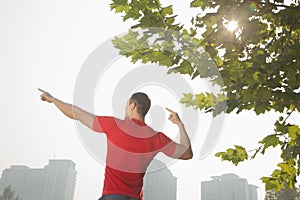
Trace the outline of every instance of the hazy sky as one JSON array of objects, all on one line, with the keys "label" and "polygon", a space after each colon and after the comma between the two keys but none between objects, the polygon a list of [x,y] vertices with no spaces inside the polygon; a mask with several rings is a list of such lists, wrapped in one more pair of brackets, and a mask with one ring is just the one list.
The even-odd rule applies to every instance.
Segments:
[{"label": "hazy sky", "polygon": [[[38,87],[47,90],[55,96],[67,102],[72,102],[74,89],[77,77],[84,62],[87,58],[99,45],[118,34],[126,32],[131,23],[123,23],[120,16],[110,11],[109,5],[110,1],[82,0],[47,1],[43,0],[10,0],[0,2],[0,60],[1,72],[0,77],[1,101],[0,108],[1,112],[0,139],[0,171],[12,165],[26,165],[33,168],[40,168],[45,166],[49,159],[71,159],[76,163],[77,177],[75,200],[90,199],[97,199],[101,196],[104,168],[103,164],[94,159],[83,144],[73,121],[67,118],[51,105],[40,101]],[[245,162],[236,167],[226,162],[221,162],[214,154],[236,144],[244,145],[249,148],[255,148],[257,143],[264,135],[272,133],[274,120],[279,114],[269,113],[258,117],[251,111],[238,114],[226,115],[221,137],[211,154],[204,159],[198,159],[200,150],[211,123],[211,114],[199,113],[199,128],[193,141],[194,159],[187,161],[177,161],[170,166],[171,171],[178,179],[178,200],[193,199],[200,199],[200,181],[209,180],[210,176],[214,176],[233,172],[243,178],[247,178],[248,182],[259,186],[259,200],[263,199],[264,189],[259,178],[272,172],[279,160],[278,151],[268,151],[264,157],[260,156],[255,160]],[[112,65],[112,69],[102,81],[106,87],[98,89],[95,95],[95,110],[88,110],[98,115],[105,114],[112,114],[109,100],[101,101],[104,95],[111,97],[115,86],[131,66],[125,59],[120,59]],[[155,105],[168,106],[174,109],[181,109],[175,97],[163,87],[154,84],[140,89],[148,91]],[[180,14],[179,21],[188,22],[190,17],[194,13],[189,10],[188,3],[175,1],[174,10]],[[205,84],[200,80],[195,80],[188,83],[197,91],[205,90]],[[174,127],[167,122],[164,129],[170,137],[175,138],[172,132]],[[290,120],[299,120],[299,115],[293,115]],[[103,136],[95,135],[100,140],[105,140]],[[147,117],[148,123],[154,120]]]}]

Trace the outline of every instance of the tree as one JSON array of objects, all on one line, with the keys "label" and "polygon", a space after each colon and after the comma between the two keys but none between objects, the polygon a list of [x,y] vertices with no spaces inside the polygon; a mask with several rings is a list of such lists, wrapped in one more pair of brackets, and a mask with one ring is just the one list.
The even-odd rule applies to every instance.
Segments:
[{"label": "tree", "polygon": [[274,190],[270,190],[266,192],[265,199],[263,200],[299,200],[300,198],[300,193],[299,188],[296,188],[292,189],[288,188],[286,189],[282,189],[278,192],[277,192]]},{"label": "tree", "polygon": [[[193,0],[190,4],[191,9],[195,9],[200,12],[191,19],[191,24],[184,24],[176,23],[176,16],[173,12],[172,5],[163,6],[159,0],[112,0],[111,9],[117,13],[121,13],[124,21],[129,19],[135,22],[127,34],[121,37],[116,37],[113,42],[116,48],[120,49],[120,54],[131,58],[132,62],[140,61],[144,63],[152,62],[168,67],[170,73],[178,73],[187,75],[193,78],[198,77],[210,80],[213,85],[218,85],[221,91],[217,94],[209,93],[192,94],[188,92],[182,96],[181,103],[211,113],[215,116],[222,112],[230,113],[234,112],[239,113],[244,110],[252,110],[258,115],[272,110],[282,114],[280,118],[274,122],[274,132],[266,136],[259,141],[259,145],[255,151],[248,151],[243,147],[238,145],[215,155],[224,160],[229,160],[236,165],[240,162],[248,159],[255,158],[258,153],[264,154],[269,147],[280,147],[282,161],[269,177],[262,178],[267,190],[279,190],[286,187],[293,188],[300,173],[300,131],[299,124],[290,124],[287,119],[294,113],[300,113],[300,12],[299,0],[291,0],[289,4],[282,0],[219,0]],[[217,70],[210,66],[212,62]]]},{"label": "tree", "polygon": [[18,197],[19,196],[15,197],[15,193],[12,189],[11,186],[9,186],[5,188],[3,192],[2,196],[0,196],[0,200],[22,200]]}]

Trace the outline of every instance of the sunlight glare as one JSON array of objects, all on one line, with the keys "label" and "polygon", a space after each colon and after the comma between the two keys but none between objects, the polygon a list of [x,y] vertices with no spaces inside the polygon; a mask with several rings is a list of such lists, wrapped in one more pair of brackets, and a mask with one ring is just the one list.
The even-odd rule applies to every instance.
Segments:
[{"label": "sunlight glare", "polygon": [[238,25],[236,21],[229,21],[225,26],[228,30],[232,32],[236,30],[238,27]]}]

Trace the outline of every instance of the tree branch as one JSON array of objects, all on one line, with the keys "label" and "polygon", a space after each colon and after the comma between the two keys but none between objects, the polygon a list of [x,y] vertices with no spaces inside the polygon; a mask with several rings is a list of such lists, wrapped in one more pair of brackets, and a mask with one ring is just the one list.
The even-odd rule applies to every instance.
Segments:
[{"label": "tree branch", "polygon": [[283,125],[295,110],[295,108],[292,109],[294,110],[292,110],[286,114],[289,114],[287,116],[282,123]]}]

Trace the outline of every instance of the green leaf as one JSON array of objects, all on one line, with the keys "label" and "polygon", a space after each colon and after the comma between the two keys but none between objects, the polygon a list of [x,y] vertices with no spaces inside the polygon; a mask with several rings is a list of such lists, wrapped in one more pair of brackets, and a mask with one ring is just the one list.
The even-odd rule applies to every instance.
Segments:
[{"label": "green leaf", "polygon": [[186,105],[186,107],[194,106],[195,104],[194,100],[193,99],[193,95],[190,93],[186,93],[188,94],[184,94],[184,97],[179,101],[182,103]]},{"label": "green leaf", "polygon": [[270,110],[269,109],[270,104],[266,102],[260,102],[258,103],[257,103],[254,109],[254,111],[255,111],[257,115],[264,113],[265,113],[266,110]]},{"label": "green leaf", "polygon": [[160,65],[167,66],[172,66],[173,64],[173,58],[169,58],[171,57],[167,55],[160,53],[162,54],[157,55],[157,58],[156,58],[158,61]]},{"label": "green leaf", "polygon": [[110,6],[113,11],[114,8],[117,13],[124,12],[128,12],[130,8],[127,2],[127,0],[113,0],[113,3],[110,4]]},{"label": "green leaf", "polygon": [[268,192],[268,190],[273,190],[278,191],[282,188],[281,186],[275,178],[269,177],[262,177],[261,179],[264,184],[265,182],[265,188]]},{"label": "green leaf", "polygon": [[286,134],[288,131],[287,126],[285,124],[278,121],[276,121],[274,125],[275,125],[275,131],[279,133]]},{"label": "green leaf", "polygon": [[175,70],[180,73],[183,74],[187,74],[192,75],[192,74],[194,71],[193,67],[192,67],[190,62],[185,60],[183,61],[182,61],[179,67],[174,68],[174,70]]},{"label": "green leaf", "polygon": [[199,0],[195,0],[191,2],[190,5],[192,7],[199,7],[203,8],[205,5],[205,1]]},{"label": "green leaf", "polygon": [[283,121],[285,119],[281,116],[279,119],[279,121]]},{"label": "green leaf", "polygon": [[296,140],[299,136],[300,138],[300,129],[297,125],[294,125],[290,126],[286,129],[288,129],[288,134],[289,136],[292,140]]},{"label": "green leaf", "polygon": [[172,6],[167,6],[169,7],[162,8],[162,10],[161,11],[164,16],[168,15],[172,15],[173,14],[173,10]]},{"label": "green leaf", "polygon": [[273,134],[274,135],[269,135],[264,138],[264,139],[259,142],[260,143],[264,145],[262,152],[262,154],[264,154],[266,149],[272,146],[273,148],[277,146],[280,142],[280,141],[278,136]]},{"label": "green leaf", "polygon": [[287,163],[279,163],[278,165],[281,169],[282,172],[285,172],[289,174],[295,174],[296,173],[296,169],[292,166],[291,166]]},{"label": "green leaf", "polygon": [[265,101],[269,100],[272,96],[272,94],[273,92],[269,89],[265,87],[260,87],[258,90],[256,95],[259,97],[260,97],[261,101]]},{"label": "green leaf", "polygon": [[239,163],[247,159],[248,159],[248,155],[244,147],[236,145],[235,144],[235,149],[233,149],[231,148],[226,150],[226,152],[219,152],[214,155],[217,157],[221,157],[222,161],[227,160],[227,161],[231,161],[233,164],[237,166]]}]

